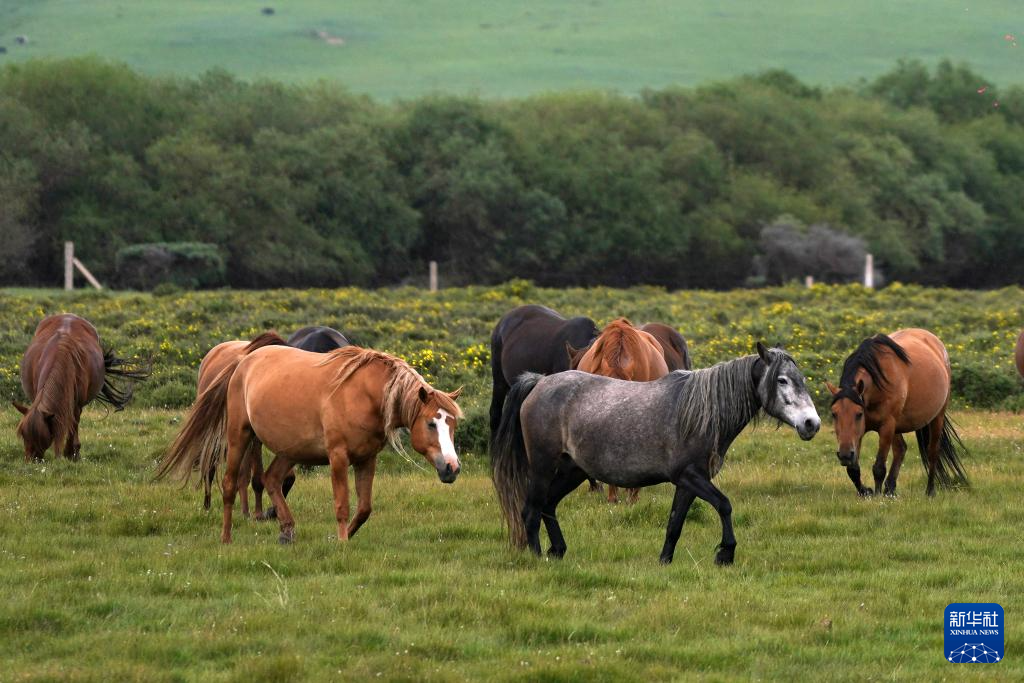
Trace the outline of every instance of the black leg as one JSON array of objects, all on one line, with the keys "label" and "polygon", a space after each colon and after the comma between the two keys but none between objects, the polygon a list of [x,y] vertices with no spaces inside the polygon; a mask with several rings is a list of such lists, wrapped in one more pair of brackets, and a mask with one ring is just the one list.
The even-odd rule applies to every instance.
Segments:
[{"label": "black leg", "polygon": [[846,468],[849,477],[857,490],[859,495],[863,497],[867,497],[872,495],[872,490],[862,485],[859,465],[853,465]]},{"label": "black leg", "polygon": [[733,563],[736,544],[736,540],[733,531],[731,516],[732,512],[731,504],[727,497],[702,473],[689,471],[683,477],[682,484],[693,493],[713,506],[720,516],[722,527],[722,539],[715,560],[716,564],[724,565]]},{"label": "black leg", "polygon": [[550,487],[542,516],[549,538],[551,545],[548,551],[549,556],[560,558],[564,556],[567,548],[557,517],[556,509],[561,500],[579,486],[586,479],[586,475],[581,469],[574,467],[568,471],[560,469]]},{"label": "black leg", "polygon": [[295,482],[296,478],[294,468],[285,479],[282,486],[283,496],[287,499],[288,494]]},{"label": "black leg", "polygon": [[674,555],[674,551],[681,533],[685,519],[696,495],[693,491],[681,485],[677,485],[669,517],[666,533],[666,538],[660,558],[660,563],[667,564],[672,562]]},{"label": "black leg", "polygon": [[528,486],[522,515],[528,548],[535,554],[539,556],[541,552],[540,539],[539,535],[542,516],[548,497],[548,493],[557,469],[555,459],[541,452],[534,452],[530,454],[532,459]]},{"label": "black leg", "polygon": [[882,456],[873,464],[872,471],[875,485],[874,490],[875,494],[882,494],[882,488],[886,473],[886,466],[884,456]]}]

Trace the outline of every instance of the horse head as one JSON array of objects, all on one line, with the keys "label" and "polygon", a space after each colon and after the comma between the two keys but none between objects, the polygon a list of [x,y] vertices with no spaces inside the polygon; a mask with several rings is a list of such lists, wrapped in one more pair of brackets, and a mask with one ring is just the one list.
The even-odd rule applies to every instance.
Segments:
[{"label": "horse head", "polygon": [[453,483],[461,470],[461,464],[454,445],[454,433],[462,413],[455,402],[461,393],[462,387],[449,393],[439,391],[425,385],[419,388],[418,395],[420,404],[418,414],[409,429],[412,447],[424,456],[428,462],[435,467],[439,478],[443,483]]},{"label": "horse head", "polygon": [[44,414],[42,410],[35,410],[17,402],[11,403],[23,416],[17,427],[17,435],[23,441],[25,460],[42,460],[46,451],[53,442],[54,436],[53,431],[53,415]]},{"label": "horse head", "polygon": [[837,457],[840,463],[847,467],[855,466],[858,462],[861,441],[866,431],[865,422],[865,378],[858,378],[854,386],[837,387],[826,381],[826,386],[832,396],[831,410],[838,446]]},{"label": "horse head", "polygon": [[802,440],[810,440],[820,430],[820,420],[806,386],[805,380],[794,359],[780,348],[768,348],[758,341],[757,353],[763,366],[757,385],[757,392],[762,408],[770,415],[794,428]]}]

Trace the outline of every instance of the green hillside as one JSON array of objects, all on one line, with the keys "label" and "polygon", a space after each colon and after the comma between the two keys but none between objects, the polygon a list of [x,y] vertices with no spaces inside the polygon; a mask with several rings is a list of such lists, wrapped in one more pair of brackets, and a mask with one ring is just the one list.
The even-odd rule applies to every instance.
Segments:
[{"label": "green hillside", "polygon": [[[1007,0],[975,4],[965,0],[905,0],[899,3],[865,0],[861,2],[778,0],[756,3],[685,0],[640,3],[615,0],[497,2],[493,0],[396,2],[307,0],[290,2],[221,0],[134,1],[4,0],[0,5],[1,63],[43,56],[70,56],[92,53],[125,62],[148,73],[194,74],[218,66],[249,78],[264,77],[287,81],[338,80],[354,90],[383,98],[406,97],[436,91],[506,97],[557,89],[598,88],[628,92],[675,83],[690,85],[771,68],[783,68],[814,84],[839,84],[879,75],[904,56],[932,63],[943,57],[968,62],[1003,85],[1020,82],[1021,50],[1004,37],[1024,31],[1016,4]],[[18,35],[29,37],[26,46],[15,42]]]}]

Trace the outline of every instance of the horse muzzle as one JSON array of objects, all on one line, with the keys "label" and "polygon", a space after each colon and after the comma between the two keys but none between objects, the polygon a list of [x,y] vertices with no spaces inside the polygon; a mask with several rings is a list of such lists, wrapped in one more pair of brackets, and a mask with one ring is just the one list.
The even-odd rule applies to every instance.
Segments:
[{"label": "horse muzzle", "polygon": [[853,450],[845,452],[841,451],[837,451],[837,457],[841,465],[848,467],[852,466],[856,464],[856,454]]},{"label": "horse muzzle", "polygon": [[450,484],[454,482],[461,471],[461,465],[457,463],[453,469],[452,464],[442,460],[434,464],[440,481],[447,484]]},{"label": "horse muzzle", "polygon": [[796,430],[800,438],[805,441],[811,440],[816,435],[820,429],[820,419],[814,418],[806,418],[802,424],[798,425]]}]

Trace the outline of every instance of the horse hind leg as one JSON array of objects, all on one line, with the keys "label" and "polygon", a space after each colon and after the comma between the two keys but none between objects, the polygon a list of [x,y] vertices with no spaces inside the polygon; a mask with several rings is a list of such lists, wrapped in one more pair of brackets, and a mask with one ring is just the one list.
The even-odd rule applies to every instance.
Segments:
[{"label": "horse hind leg", "polygon": [[558,521],[556,509],[561,500],[579,486],[588,476],[578,467],[572,466],[564,469],[560,468],[550,486],[546,502],[542,512],[543,521],[551,544],[548,551],[549,556],[557,558],[564,558],[567,546]]},{"label": "horse hind leg", "polygon": [[232,429],[230,423],[227,435],[227,459],[224,475],[222,479],[223,521],[221,543],[229,544],[232,540],[231,534],[233,506],[237,492],[238,476],[247,445],[252,436],[251,430],[247,427],[236,427]]},{"label": "horse hind leg", "polygon": [[280,527],[279,544],[290,544],[294,539],[294,519],[282,493],[282,480],[292,465],[290,461],[280,456],[276,456],[263,474],[263,483],[270,498],[276,509]]},{"label": "horse hind leg", "polygon": [[556,458],[537,449],[532,449],[530,453],[530,468],[529,481],[522,513],[522,517],[527,541],[527,545],[534,554],[539,556],[541,552],[539,533],[543,512],[547,504],[550,488],[556,473]]},{"label": "horse hind leg", "polygon": [[693,490],[679,483],[676,489],[666,531],[666,537],[662,552],[659,559],[662,564],[668,564],[672,562],[676,546],[689,510],[696,496]]},{"label": "horse hind leg", "polygon": [[895,497],[897,480],[907,449],[907,445],[902,434],[896,434],[893,441],[893,460],[885,484],[884,495],[891,497]]},{"label": "horse hind leg", "polygon": [[937,476],[937,470],[939,462],[939,450],[943,432],[945,425],[945,414],[941,412],[927,427],[927,434],[928,438],[927,445],[928,472],[927,487],[926,493],[930,497],[935,496],[935,483]]}]

